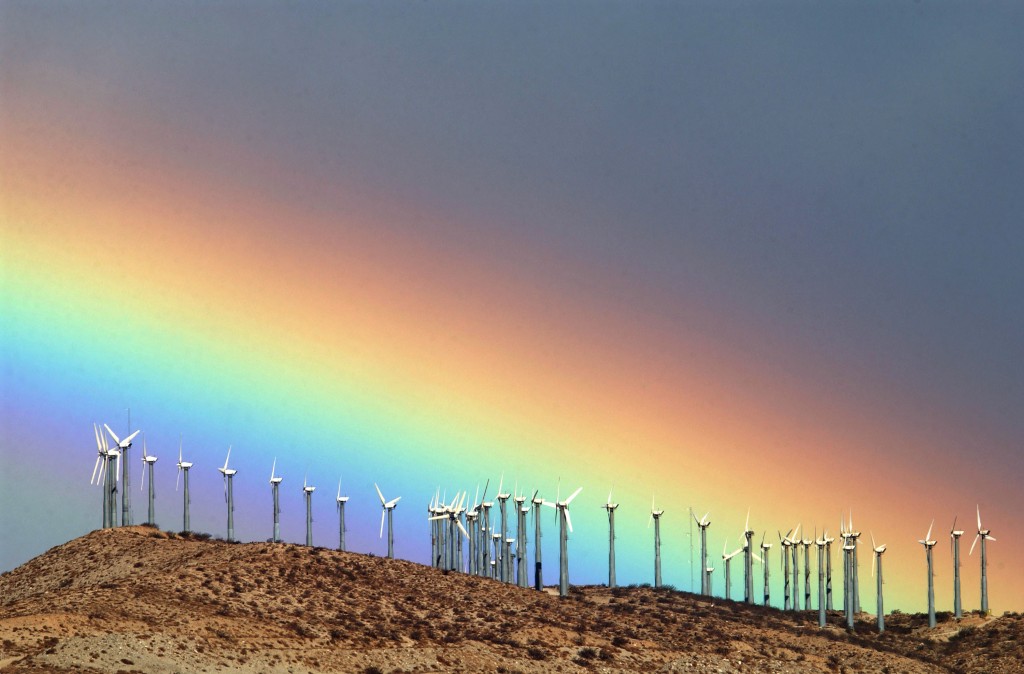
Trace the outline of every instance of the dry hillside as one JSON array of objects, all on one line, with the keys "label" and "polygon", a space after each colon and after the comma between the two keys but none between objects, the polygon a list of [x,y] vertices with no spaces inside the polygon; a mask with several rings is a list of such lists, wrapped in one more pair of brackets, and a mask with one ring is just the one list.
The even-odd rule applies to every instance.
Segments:
[{"label": "dry hillside", "polygon": [[609,672],[1024,672],[1024,621],[1018,614],[989,619],[944,620],[936,631],[925,630],[922,616],[891,615],[887,634],[877,636],[867,615],[853,635],[840,628],[841,614],[829,616],[834,625],[818,630],[815,615],[794,614],[718,600],[713,602],[669,589],[582,587],[567,599],[396,560],[286,544],[231,544],[136,527],[94,532],[53,549],[0,578],[0,672],[229,672],[552,672],[600,671]]}]

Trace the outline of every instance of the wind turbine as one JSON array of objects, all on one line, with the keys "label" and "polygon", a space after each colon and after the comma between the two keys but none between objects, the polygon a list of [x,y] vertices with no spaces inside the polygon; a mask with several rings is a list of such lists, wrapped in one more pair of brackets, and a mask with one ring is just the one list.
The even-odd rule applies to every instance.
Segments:
[{"label": "wind turbine", "polygon": [[306,508],[306,547],[313,547],[312,522],[313,524],[311,501],[312,495],[317,487],[307,484],[307,477],[304,476],[303,490]]},{"label": "wind turbine", "polygon": [[819,627],[825,627],[827,621],[826,616],[825,593],[825,582],[824,551],[827,543],[825,531],[819,539],[815,531],[815,538],[814,543],[817,547],[818,591]]},{"label": "wind turbine", "polygon": [[745,603],[754,604],[753,577],[753,556],[752,537],[754,533],[749,526],[749,521],[750,509],[748,508],[743,534],[745,542],[744,545],[744,599]]},{"label": "wind turbine", "polygon": [[980,551],[981,577],[981,612],[987,615],[989,611],[987,577],[987,567],[986,544],[987,540],[995,541],[996,539],[990,535],[991,531],[982,527],[980,515],[980,505],[977,506],[977,516],[978,530],[970,551],[969,556],[973,554],[973,549],[980,539],[981,544]]},{"label": "wind turbine", "polygon": [[[507,537],[507,514],[506,510],[507,502],[512,494],[502,491],[503,481],[503,473],[502,473],[496,497],[498,501],[500,512],[500,532],[501,540],[504,541]],[[506,573],[507,565],[502,551],[501,557],[498,559],[499,577],[502,582],[511,582]]]},{"label": "wind turbine", "polygon": [[341,495],[341,477],[339,477],[338,490],[336,500],[337,508],[339,516],[339,551],[346,551],[346,547],[345,534],[346,530],[345,523],[345,505],[350,497]]},{"label": "wind turbine", "polygon": [[[104,427],[117,444],[118,450],[124,457],[121,467],[123,484],[122,495],[122,507],[121,526],[127,526],[131,524],[130,489],[130,481],[129,450],[132,445],[132,440],[141,432],[137,430],[121,440],[106,423]],[[130,415],[129,417],[129,429],[130,427]]]},{"label": "wind turbine", "polygon": [[882,556],[886,549],[886,545],[877,545],[872,532],[871,535],[873,554],[874,552],[872,571],[873,576],[877,565],[876,591],[877,597],[877,621],[879,633],[884,632],[885,627],[884,622],[883,585]]},{"label": "wind turbine", "polygon": [[654,587],[658,588],[662,586],[661,573],[661,554],[660,549],[661,545],[660,528],[660,517],[664,514],[664,510],[656,510],[654,496],[652,496],[652,503],[651,516],[648,522],[648,529],[652,522],[654,523],[654,541],[655,563],[654,572],[655,570]]},{"label": "wind turbine", "polygon": [[557,491],[554,503],[545,501],[543,505],[555,508],[560,526],[560,548],[559,591],[560,597],[567,597],[569,587],[567,541],[568,532],[572,532],[571,520],[568,509],[570,503],[582,490],[581,486],[563,501],[559,501]]},{"label": "wind turbine", "polygon": [[540,490],[537,490],[531,500],[534,520],[535,554],[534,584],[535,590],[542,591],[543,587],[542,562],[542,548],[541,541],[542,537],[541,524],[541,520],[539,508],[544,504],[544,499],[538,496]]},{"label": "wind turbine", "polygon": [[528,588],[527,559],[527,545],[526,516],[530,509],[525,504],[526,500],[525,493],[515,495],[514,500],[516,504],[517,518],[516,565],[516,578],[518,586],[524,588]]},{"label": "wind turbine", "polygon": [[612,495],[612,490],[610,489],[607,501],[602,507],[607,510],[609,523],[609,561],[608,565],[609,573],[608,587],[612,588],[616,587],[615,563],[615,525],[614,523],[615,511],[619,505],[618,503],[612,503],[611,499]]},{"label": "wind turbine", "polygon": [[146,479],[147,472],[149,477],[147,524],[151,526],[155,526],[155,517],[154,502],[155,492],[153,475],[154,465],[158,459],[154,456],[149,455],[146,445],[145,436],[143,434],[144,446],[142,460],[144,464],[144,469],[140,485],[140,490],[144,488]]},{"label": "wind turbine", "polygon": [[956,516],[950,531],[950,551],[953,559],[954,573],[954,614],[957,619],[962,618],[961,585],[960,572],[960,538],[965,532],[961,530],[956,530],[957,518]]},{"label": "wind turbine", "polygon": [[272,488],[273,508],[273,529],[272,540],[275,544],[281,542],[280,533],[280,517],[279,494],[279,486],[283,479],[283,476],[275,476],[276,466],[276,456],[272,464],[272,470],[269,482]]},{"label": "wind turbine", "polygon": [[917,541],[924,546],[926,553],[928,568],[928,605],[929,627],[933,629],[936,625],[934,593],[932,550],[938,541],[929,539],[934,525],[934,519],[924,539]]},{"label": "wind turbine", "polygon": [[[809,552],[810,546],[814,544],[814,539],[808,539],[804,538],[800,542],[804,550],[804,595],[805,599],[804,606],[804,611],[810,611],[812,607],[811,602],[811,588],[810,581],[811,571],[809,562],[810,558]],[[803,534],[806,535],[806,529]]]},{"label": "wind turbine", "polygon": [[481,498],[481,511],[482,515],[480,524],[482,557],[482,563],[479,571],[481,576],[486,577],[490,576],[492,572],[491,559],[491,550],[488,532],[492,530],[490,523],[490,510],[493,506],[493,502],[486,501],[486,495],[489,484],[489,479],[485,485],[484,492]]},{"label": "wind turbine", "polygon": [[476,493],[474,498],[473,505],[465,512],[466,528],[469,533],[468,542],[469,546],[468,553],[468,573],[471,575],[479,575],[480,554],[479,547],[479,527],[477,522],[479,514],[479,485],[477,485]]},{"label": "wind turbine", "polygon": [[730,565],[731,559],[744,550],[742,547],[730,553],[726,554],[726,548],[727,542],[723,542],[723,553],[722,558],[725,565],[725,600],[731,600],[731,588]]},{"label": "wind turbine", "polygon": [[379,488],[375,482],[374,485],[382,505],[382,517],[379,537],[383,537],[384,523],[386,514],[388,532],[387,555],[387,559],[394,559],[393,515],[393,511],[401,497],[397,497],[387,502]]},{"label": "wind turbine", "polygon": [[791,557],[790,550],[795,544],[794,536],[796,535],[796,528],[792,528],[784,538],[779,531],[778,533],[782,550],[782,558],[784,581],[784,605],[783,610],[795,609],[795,597],[791,585],[792,577],[790,571]]},{"label": "wind turbine", "polygon": [[233,478],[237,470],[228,468],[228,463],[230,456],[231,446],[229,446],[224,466],[217,470],[222,473],[224,480],[225,494],[225,498],[227,505],[227,541],[231,543],[234,539],[233,500]]},{"label": "wind turbine", "polygon": [[795,611],[799,610],[799,548],[802,543],[799,533],[801,526],[798,524],[793,534],[792,544],[790,550],[792,557],[792,609]]},{"label": "wind turbine", "polygon": [[861,532],[854,529],[852,518],[852,508],[849,514],[849,523],[848,536],[853,539],[852,562],[852,577],[853,583],[852,587],[854,612],[860,614],[861,610],[859,588],[859,572],[858,553],[859,539]]},{"label": "wind turbine", "polygon": [[844,608],[848,630],[854,630],[855,610],[855,605],[853,599],[853,554],[856,546],[848,532],[843,532],[844,570]]},{"label": "wind turbine", "polygon": [[762,550],[762,563],[764,575],[764,606],[770,606],[770,566],[768,561],[769,557],[769,552],[773,544],[765,542],[765,534],[763,533],[761,545],[760,546]]},{"label": "wind turbine", "polygon": [[179,437],[179,459],[177,464],[178,470],[175,491],[177,491],[178,481],[184,471],[183,508],[183,532],[187,533],[190,532],[190,513],[189,508],[190,504],[189,485],[189,469],[194,465],[190,462],[183,461],[182,454],[182,441]]},{"label": "wind turbine", "polygon": [[120,453],[116,450],[110,450],[107,441],[106,435],[101,434],[96,423],[94,423],[94,435],[96,440],[98,453],[91,479],[90,484],[102,485],[102,528],[112,528],[116,510],[116,486],[119,471],[114,468],[112,459],[119,459]]},{"label": "wind turbine", "polygon": [[707,571],[707,529],[711,522],[708,518],[709,512],[707,512],[699,521],[691,510],[691,514],[700,529],[701,541],[701,568],[706,571],[702,574],[702,580],[701,595],[709,595],[711,591],[710,580],[710,572]]},{"label": "wind turbine", "polygon": [[833,610],[832,593],[832,573],[831,550],[831,543],[835,541],[835,537],[828,537],[826,528],[822,539],[825,545],[826,585],[826,610],[830,612]]}]

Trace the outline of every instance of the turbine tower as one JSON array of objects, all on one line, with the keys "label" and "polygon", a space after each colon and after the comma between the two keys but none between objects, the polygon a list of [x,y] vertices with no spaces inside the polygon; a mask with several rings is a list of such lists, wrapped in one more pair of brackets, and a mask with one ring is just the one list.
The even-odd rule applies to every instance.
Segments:
[{"label": "turbine tower", "polygon": [[313,547],[313,543],[312,526],[313,522],[311,501],[312,495],[316,487],[307,484],[307,477],[304,476],[303,490],[306,508],[306,547]]},{"label": "turbine tower", "polygon": [[148,526],[155,526],[155,514],[154,503],[155,499],[154,476],[154,465],[158,459],[154,456],[149,455],[145,439],[145,435],[143,435],[144,445],[142,460],[144,464],[144,469],[140,485],[140,490],[144,488],[146,480],[147,472],[149,479],[147,522]]},{"label": "turbine tower", "polygon": [[853,549],[851,555],[852,559],[851,563],[852,567],[852,580],[853,606],[855,614],[861,612],[859,588],[859,572],[858,553],[859,539],[861,532],[854,529],[852,519],[852,508],[849,514],[848,536],[853,539]]},{"label": "turbine tower", "polygon": [[662,584],[661,563],[661,556],[660,517],[664,514],[664,510],[656,510],[654,496],[652,496],[652,503],[651,516],[648,522],[648,529],[652,522],[654,523],[654,551],[655,555],[654,576],[654,587],[660,588]]},{"label": "turbine tower", "polygon": [[535,545],[534,543],[535,555],[534,584],[535,590],[539,591],[543,591],[542,556],[542,548],[541,541],[542,537],[541,524],[541,518],[539,513],[539,509],[544,503],[544,499],[538,496],[539,490],[535,492],[531,501],[533,506],[534,528]]},{"label": "turbine tower", "polygon": [[[503,474],[502,474],[496,496],[499,505],[500,515],[500,532],[501,542],[507,538],[507,502],[512,494],[502,491],[503,481]],[[502,582],[511,582],[506,573],[507,565],[507,561],[503,555],[503,551],[500,551],[500,558],[496,560],[498,562],[499,578]]]},{"label": "turbine tower", "polygon": [[769,552],[773,544],[769,542],[765,543],[765,535],[763,532],[761,545],[762,553],[762,562],[764,578],[764,606],[770,606],[770,577]]},{"label": "turbine tower", "polygon": [[875,568],[877,565],[876,591],[877,595],[877,622],[879,633],[884,632],[885,627],[884,620],[883,585],[882,556],[886,549],[886,545],[877,545],[871,532],[872,548],[874,554],[872,570],[872,575],[875,575]]},{"label": "turbine tower", "polygon": [[743,532],[744,540],[744,599],[745,603],[754,604],[753,575],[753,559],[755,555],[753,552],[752,537],[754,533],[749,526],[749,520],[750,510],[748,507],[748,511]]},{"label": "turbine tower", "polygon": [[518,586],[523,588],[527,588],[529,584],[528,580],[527,565],[527,543],[526,516],[530,509],[525,504],[526,500],[525,493],[515,495],[514,500],[516,504],[517,520],[517,528],[516,551],[515,557],[516,561],[516,578]]},{"label": "turbine tower", "polygon": [[855,546],[848,531],[843,536],[844,542],[843,546],[844,556],[844,608],[847,624],[847,628],[852,631],[854,628],[855,610],[854,612],[852,571],[853,569],[853,553]]},{"label": "turbine tower", "polygon": [[[106,423],[104,427],[117,444],[118,450],[123,456],[124,460],[121,464],[123,486],[122,493],[122,505],[121,526],[127,526],[131,524],[130,481],[129,450],[132,445],[132,440],[141,432],[137,430],[121,440]],[[130,414],[129,416],[129,429],[130,427]]]},{"label": "turbine tower", "polygon": [[276,466],[276,456],[272,464],[272,470],[269,482],[272,488],[273,510],[273,519],[272,542],[277,543],[281,543],[280,532],[280,517],[279,494],[279,486],[284,477],[279,476],[275,476]]},{"label": "turbine tower", "polygon": [[702,582],[701,591],[701,595],[709,595],[711,590],[710,581],[710,572],[707,565],[707,529],[711,522],[708,518],[709,512],[707,512],[699,521],[691,510],[691,514],[700,529],[701,541],[701,569],[705,570],[701,575]]},{"label": "turbine tower", "polygon": [[230,456],[231,446],[229,446],[224,466],[217,470],[222,473],[224,479],[225,497],[227,505],[227,541],[230,542],[234,541],[233,498],[233,478],[237,470],[227,468]]},{"label": "turbine tower", "polygon": [[382,505],[382,517],[379,537],[383,538],[384,523],[386,514],[388,532],[387,547],[387,559],[394,559],[393,515],[394,509],[401,498],[400,496],[387,502],[378,486],[375,482],[374,485]]},{"label": "turbine tower", "polygon": [[611,502],[612,493],[611,488],[606,503],[602,508],[607,510],[609,525],[609,548],[608,577],[608,587],[612,588],[616,587],[615,552],[615,511],[620,504]]},{"label": "turbine tower", "polygon": [[336,499],[337,509],[339,516],[339,551],[346,551],[346,546],[345,535],[346,531],[345,520],[345,505],[350,497],[341,495],[341,477],[339,477],[338,490]]},{"label": "turbine tower", "polygon": [[96,440],[98,453],[90,483],[102,486],[102,529],[111,528],[114,524],[116,509],[116,485],[119,471],[114,468],[112,460],[119,458],[120,454],[117,450],[110,450],[107,441],[107,437],[98,430],[98,425],[94,423],[94,435]]},{"label": "turbine tower", "polygon": [[723,542],[723,553],[722,558],[725,565],[725,600],[731,600],[731,584],[730,565],[731,559],[744,550],[742,547],[730,553],[726,554],[726,548],[727,542]]},{"label": "turbine tower", "polygon": [[826,604],[826,611],[830,612],[833,610],[832,591],[832,572],[831,549],[831,544],[835,541],[835,537],[829,537],[826,529],[823,535],[823,539],[825,547],[825,568],[826,577],[825,582]]},{"label": "turbine tower", "polygon": [[490,523],[490,511],[493,506],[493,502],[486,501],[486,495],[489,484],[489,479],[485,486],[481,502],[481,510],[482,514],[480,526],[482,555],[482,563],[479,571],[481,576],[488,577],[492,574],[492,568],[491,550],[489,536],[493,528]]},{"label": "turbine tower", "polygon": [[560,526],[560,542],[559,595],[567,598],[569,588],[567,544],[568,532],[572,532],[571,520],[568,509],[570,502],[583,490],[580,486],[573,494],[563,501],[559,501],[556,491],[556,502],[544,502],[545,505],[556,509],[556,513]]},{"label": "turbine tower", "polygon": [[790,550],[794,545],[794,539],[796,528],[792,528],[785,537],[778,533],[782,550],[782,568],[784,580],[784,603],[783,610],[795,609],[795,598],[791,584],[792,576],[790,572],[791,557]]},{"label": "turbine tower", "polygon": [[825,627],[827,621],[825,599],[825,579],[824,556],[824,551],[827,543],[824,531],[822,537],[818,538],[816,532],[814,543],[817,548],[818,586],[819,627]]},{"label": "turbine tower", "polygon": [[950,531],[950,550],[953,561],[954,573],[954,615],[956,619],[962,619],[961,585],[960,572],[960,538],[965,532],[956,528],[957,520],[956,516]]},{"label": "turbine tower", "polygon": [[925,547],[928,569],[928,609],[929,627],[934,628],[936,624],[933,573],[933,560],[932,551],[937,541],[929,539],[934,525],[934,519],[924,539],[917,541]]},{"label": "turbine tower", "polygon": [[[810,546],[814,544],[814,539],[809,539],[803,538],[800,543],[804,550],[804,610],[809,612],[812,608],[811,599],[811,589],[810,580],[811,574],[810,563]],[[803,534],[806,535],[806,529]]]},{"label": "turbine tower", "polygon": [[973,554],[973,549],[980,539],[981,544],[980,551],[981,579],[981,612],[986,615],[989,613],[988,591],[987,578],[987,567],[986,544],[987,540],[995,541],[996,539],[990,535],[991,531],[982,527],[980,515],[980,504],[977,507],[977,518],[978,530],[970,551],[969,556]]},{"label": "turbine tower", "polygon": [[792,557],[792,610],[799,611],[799,546],[803,543],[798,533],[802,526],[798,524],[793,534],[792,544],[790,550]]},{"label": "turbine tower", "polygon": [[175,491],[177,491],[178,481],[184,471],[183,490],[183,527],[182,531],[186,533],[190,532],[190,515],[189,470],[193,465],[192,463],[183,461],[182,454],[182,442],[180,437],[179,442],[179,460],[177,464],[178,470]]}]

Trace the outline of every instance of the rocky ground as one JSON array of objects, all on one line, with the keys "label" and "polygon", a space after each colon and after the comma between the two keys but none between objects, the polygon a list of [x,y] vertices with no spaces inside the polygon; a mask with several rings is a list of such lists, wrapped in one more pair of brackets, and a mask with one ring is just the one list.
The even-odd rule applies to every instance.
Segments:
[{"label": "rocky ground", "polygon": [[575,587],[568,599],[402,561],[286,544],[232,544],[137,527],[97,531],[53,549],[0,578],[0,672],[453,672],[907,672],[1024,672],[1024,617],[1008,614],[994,619],[972,615],[959,622],[944,616],[937,630],[927,630],[924,616],[889,615],[886,633],[878,636],[868,615],[851,634],[841,627],[842,614],[832,614],[827,628],[817,628],[817,614],[791,613],[702,598],[668,589]]}]

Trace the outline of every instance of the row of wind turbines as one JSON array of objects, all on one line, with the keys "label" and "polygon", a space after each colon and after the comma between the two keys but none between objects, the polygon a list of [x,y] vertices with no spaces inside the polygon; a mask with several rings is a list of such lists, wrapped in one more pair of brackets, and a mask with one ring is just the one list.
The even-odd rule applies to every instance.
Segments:
[{"label": "row of wind turbines", "polygon": [[[530,498],[516,486],[512,493],[505,491],[503,474],[493,501],[488,501],[489,479],[480,497],[479,487],[471,505],[467,504],[468,491],[459,491],[449,503],[438,487],[427,508],[432,567],[482,576],[527,588],[531,583],[528,562],[528,515],[533,515],[534,561],[532,585],[542,591],[541,507],[553,508],[559,528],[559,595],[569,595],[568,535],[573,531],[568,505],[583,491],[581,486],[563,500],[560,496],[560,481],[554,502],[540,497],[537,489]],[[800,610],[800,549],[803,548],[804,578],[803,610],[812,611],[810,546],[817,546],[819,626],[825,626],[827,613],[833,610],[831,544],[836,540],[826,531],[809,539],[801,537],[800,524],[779,536],[784,595],[782,610]],[[118,483],[122,483],[120,525],[132,525],[128,455],[139,430],[120,438],[108,425],[93,424],[98,454],[90,483],[103,486],[102,527],[116,527]],[[762,565],[764,585],[763,604],[770,607],[770,567],[768,560],[772,545],[762,533],[759,555],[755,553],[748,512],[740,547],[730,553],[727,541],[723,543],[724,597],[731,600],[731,560],[743,553],[744,602],[754,604],[754,561]],[[854,529],[852,515],[840,521],[843,561],[843,604],[847,627],[853,628],[855,615],[861,611],[857,553],[861,532]],[[708,564],[707,533],[711,523],[708,512],[700,519],[690,511],[700,533],[700,594],[710,596],[713,567]],[[969,556],[980,541],[981,613],[988,613],[987,561],[986,542],[996,540],[982,525],[979,506],[977,510],[977,531]],[[238,471],[229,467],[230,446],[223,466],[218,467],[224,482],[224,496],[227,508],[227,541],[235,541],[233,480]],[[960,539],[966,531],[956,529],[957,518],[950,531],[950,547],[954,570],[954,617],[962,618],[960,583]],[[378,485],[373,484],[381,504],[380,538],[387,524],[387,558],[394,558],[393,513],[401,497],[386,499]],[[884,631],[882,556],[888,546],[876,544],[872,533],[872,574],[876,579],[878,630]],[[654,527],[654,587],[662,587],[661,519],[665,512],[657,508],[653,499],[647,528]],[[607,511],[609,526],[608,587],[616,587],[615,514],[619,506],[610,493],[602,508]],[[194,465],[184,460],[180,441],[175,492],[183,484],[183,531],[190,532],[189,471]],[[925,548],[928,570],[928,625],[935,627],[934,572],[932,551],[937,542],[931,539],[934,522],[920,542]],[[148,524],[155,525],[153,472],[157,457],[149,454],[143,435],[143,477],[139,488],[144,490],[148,474]],[[269,478],[273,503],[273,542],[280,542],[280,487],[283,477],[277,474],[275,457]],[[312,496],[316,488],[304,478],[303,489],[306,510],[306,546],[313,546]],[[342,495],[340,478],[336,502],[339,519],[339,550],[346,551],[345,506],[350,497]],[[509,536],[508,500],[515,504],[516,536]],[[499,513],[497,527],[491,524],[491,510],[497,502]]]}]

